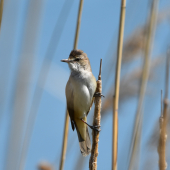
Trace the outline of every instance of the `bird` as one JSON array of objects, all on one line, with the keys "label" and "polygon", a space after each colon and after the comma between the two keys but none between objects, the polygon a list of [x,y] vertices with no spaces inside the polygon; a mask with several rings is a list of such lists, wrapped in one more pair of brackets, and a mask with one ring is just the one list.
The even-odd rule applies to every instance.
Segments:
[{"label": "bird", "polygon": [[81,50],[76,49],[72,50],[68,58],[69,59],[64,59],[60,61],[67,63],[70,69],[70,76],[68,81],[66,85],[65,91],[67,103],[67,110],[69,114],[72,128],[72,130],[76,129],[78,137],[80,149],[82,155],[85,156],[89,155],[91,152],[91,143],[89,134],[87,126],[99,132],[100,130],[98,126],[90,126],[87,122],[87,116],[92,106],[95,96],[96,87],[97,85],[96,80],[92,72],[92,71],[89,59],[86,54]]}]

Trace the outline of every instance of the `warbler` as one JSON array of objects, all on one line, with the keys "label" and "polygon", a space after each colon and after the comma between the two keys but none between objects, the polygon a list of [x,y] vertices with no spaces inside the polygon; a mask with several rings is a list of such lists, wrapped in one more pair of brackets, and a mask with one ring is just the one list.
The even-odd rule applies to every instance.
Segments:
[{"label": "warbler", "polygon": [[69,114],[72,128],[74,132],[75,127],[76,129],[79,141],[80,149],[81,152],[83,156],[87,156],[91,151],[91,143],[87,125],[91,128],[95,130],[100,131],[99,127],[94,126],[90,126],[87,122],[87,116],[92,106],[94,99],[96,88],[96,80],[92,72],[90,62],[88,58],[86,53],[85,53],[81,50],[72,50],[70,54],[68,59],[64,59],[60,61],[68,63],[71,73],[70,71],[70,76],[66,86],[65,93],[66,93],[67,105],[67,110]]}]

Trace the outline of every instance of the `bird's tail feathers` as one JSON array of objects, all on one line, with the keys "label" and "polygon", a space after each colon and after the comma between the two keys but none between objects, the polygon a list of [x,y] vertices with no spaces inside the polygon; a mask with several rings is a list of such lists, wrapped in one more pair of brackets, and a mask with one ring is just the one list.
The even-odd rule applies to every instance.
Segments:
[{"label": "bird's tail feathers", "polygon": [[84,140],[81,136],[80,132],[78,130],[76,126],[76,128],[78,136],[79,141],[80,149],[82,155],[85,156],[89,155],[91,152],[91,143],[89,134],[87,124],[86,126],[86,139]]}]

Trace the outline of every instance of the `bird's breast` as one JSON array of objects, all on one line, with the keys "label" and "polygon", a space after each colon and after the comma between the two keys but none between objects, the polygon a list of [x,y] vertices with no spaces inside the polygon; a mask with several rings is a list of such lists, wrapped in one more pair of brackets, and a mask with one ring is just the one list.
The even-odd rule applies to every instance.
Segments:
[{"label": "bird's breast", "polygon": [[[96,89],[96,82],[95,78],[91,72],[89,72],[85,71],[80,74],[71,74],[70,76],[69,83],[71,88],[67,92],[69,97],[69,94],[73,93],[73,97],[71,100],[73,100],[74,113],[74,117],[77,118],[84,118],[89,110],[90,108],[94,93]],[[70,98],[68,99],[70,100]]]},{"label": "bird's breast", "polygon": [[89,91],[88,87],[84,84],[78,81],[79,82],[75,82],[73,86],[74,88],[74,95],[73,93],[74,97],[74,107],[75,115],[77,118],[81,118],[85,117],[87,112],[88,112],[91,102],[92,98]]}]

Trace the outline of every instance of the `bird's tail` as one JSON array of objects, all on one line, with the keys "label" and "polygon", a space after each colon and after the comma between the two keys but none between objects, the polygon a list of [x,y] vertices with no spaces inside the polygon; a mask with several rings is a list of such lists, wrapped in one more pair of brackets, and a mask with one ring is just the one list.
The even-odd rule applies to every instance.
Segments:
[{"label": "bird's tail", "polygon": [[86,136],[85,134],[86,138],[84,139],[83,139],[76,125],[76,128],[77,132],[79,141],[80,149],[82,155],[85,156],[89,155],[91,152],[91,143],[89,134],[87,124],[86,127]]}]

